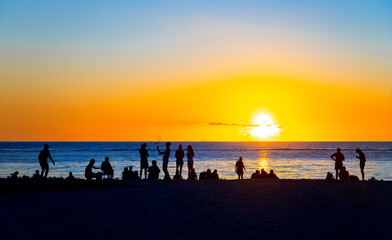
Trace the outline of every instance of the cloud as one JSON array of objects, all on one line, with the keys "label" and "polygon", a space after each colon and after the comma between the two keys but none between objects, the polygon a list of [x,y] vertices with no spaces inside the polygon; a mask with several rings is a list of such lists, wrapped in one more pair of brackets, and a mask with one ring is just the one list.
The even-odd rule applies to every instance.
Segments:
[{"label": "cloud", "polygon": [[211,122],[209,123],[208,124],[208,125],[217,126],[233,126],[248,127],[257,127],[260,125],[256,124],[247,124],[233,123],[229,123],[215,122]]}]

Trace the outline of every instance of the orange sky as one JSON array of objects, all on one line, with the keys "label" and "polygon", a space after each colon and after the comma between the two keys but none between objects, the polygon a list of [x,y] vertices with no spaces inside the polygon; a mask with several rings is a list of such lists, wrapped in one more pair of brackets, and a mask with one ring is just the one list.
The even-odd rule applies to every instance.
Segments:
[{"label": "orange sky", "polygon": [[[0,46],[0,141],[156,141],[159,137],[163,141],[242,141],[265,140],[298,141],[392,141],[392,28],[388,8],[377,2],[353,2],[329,1],[322,4],[310,4],[299,6],[288,1],[272,3],[251,2],[242,4],[225,1],[225,6],[199,1],[170,5],[160,2],[150,5],[146,3],[97,4],[74,5],[70,2],[63,6],[37,1],[32,12],[30,3],[20,4],[6,3],[0,10],[2,16]],[[254,135],[256,114],[266,114],[273,120],[273,124],[265,124],[265,129],[275,128],[281,133],[262,139]]]}]

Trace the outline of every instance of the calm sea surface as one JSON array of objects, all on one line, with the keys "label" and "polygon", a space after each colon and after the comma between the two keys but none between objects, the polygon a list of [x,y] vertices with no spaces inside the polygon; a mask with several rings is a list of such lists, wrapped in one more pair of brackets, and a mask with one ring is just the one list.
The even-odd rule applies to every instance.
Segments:
[{"label": "calm sea surface", "polygon": [[[198,174],[208,169],[217,169],[221,178],[228,179],[235,179],[234,165],[239,156],[243,157],[246,169],[244,177],[249,178],[255,170],[263,168],[267,170],[274,169],[279,178],[292,179],[299,179],[303,178],[314,179],[323,179],[328,171],[334,172],[334,161],[330,159],[330,155],[334,153],[337,147],[341,148],[346,160],[344,164],[351,174],[360,176],[359,161],[356,157],[355,149],[359,147],[363,150],[367,158],[365,173],[366,179],[373,177],[377,179],[392,180],[392,142],[172,142],[169,169],[171,177],[175,171],[175,160],[174,153],[180,143],[185,148],[189,143],[194,147],[195,155],[195,169]],[[133,166],[135,170],[140,170],[139,151],[141,142],[47,142],[50,146],[50,152],[57,165],[53,166],[49,160],[50,169],[49,176],[67,176],[71,170],[76,177],[84,177],[84,170],[90,159],[94,158],[98,167],[107,155],[115,171],[115,177],[120,178],[124,167]],[[44,142],[0,142],[0,177],[7,177],[11,172],[19,171],[21,175],[31,176],[35,170],[40,169],[37,156],[43,147]],[[162,170],[162,156],[159,156],[155,147],[159,146],[161,150],[165,149],[165,142],[147,142],[147,148],[150,154],[149,163],[153,160],[158,160],[158,165]],[[183,173],[187,168],[185,156]]]}]

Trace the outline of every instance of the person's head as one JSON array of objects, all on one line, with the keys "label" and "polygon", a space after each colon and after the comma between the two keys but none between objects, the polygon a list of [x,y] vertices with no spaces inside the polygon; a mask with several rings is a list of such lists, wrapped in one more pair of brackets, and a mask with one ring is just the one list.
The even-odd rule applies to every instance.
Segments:
[{"label": "person's head", "polygon": [[166,146],[168,149],[171,145],[171,143],[169,142],[168,143],[167,141]]},{"label": "person's head", "polygon": [[186,150],[193,151],[193,147],[190,145],[188,145],[187,148],[188,149]]},{"label": "person's head", "polygon": [[260,174],[260,171],[258,170],[256,170],[256,174]]},{"label": "person's head", "polygon": [[337,152],[340,152],[342,150],[339,148],[337,148]]},{"label": "person's head", "polygon": [[152,163],[153,166],[156,166],[157,165],[157,161],[155,160],[153,160]]},{"label": "person's head", "polygon": [[207,169],[207,173],[211,173],[211,170],[209,169]]},{"label": "person's head", "polygon": [[182,146],[183,145],[179,144],[179,150],[182,150]]},{"label": "person's head", "polygon": [[356,153],[360,153],[361,151],[358,147],[356,150]]},{"label": "person's head", "polygon": [[109,157],[105,157],[105,162],[108,162],[109,161]]},{"label": "person's head", "polygon": [[274,173],[274,172],[271,168],[270,173]]},{"label": "person's head", "polygon": [[95,159],[91,159],[90,162],[90,164],[93,164],[91,165],[95,164]]},{"label": "person's head", "polygon": [[133,167],[131,166],[129,166],[129,171],[132,171],[133,169]]},{"label": "person's head", "polygon": [[69,172],[69,175],[70,177],[74,175],[73,174],[72,172]]},{"label": "person's head", "polygon": [[242,161],[242,156],[240,156],[239,159],[239,161]]},{"label": "person's head", "polygon": [[124,170],[124,172],[128,171],[128,167],[125,167]]},{"label": "person's head", "polygon": [[265,172],[264,167],[263,169],[262,167],[261,172]]},{"label": "person's head", "polygon": [[145,143],[144,142],[141,146],[142,148],[146,148],[147,144]]},{"label": "person's head", "polygon": [[36,170],[35,173],[38,174],[39,174],[39,170]]},{"label": "person's head", "polygon": [[343,166],[342,169],[342,171],[346,171],[346,167]]},{"label": "person's head", "polygon": [[217,173],[217,169],[216,168],[213,172],[213,173]]},{"label": "person's head", "polygon": [[49,149],[49,145],[48,144],[44,144],[44,149]]}]

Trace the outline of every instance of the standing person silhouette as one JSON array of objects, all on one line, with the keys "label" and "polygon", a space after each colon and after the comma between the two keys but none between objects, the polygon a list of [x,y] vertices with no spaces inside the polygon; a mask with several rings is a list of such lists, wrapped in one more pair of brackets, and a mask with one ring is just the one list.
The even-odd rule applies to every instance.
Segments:
[{"label": "standing person silhouette", "polygon": [[140,163],[141,165],[140,170],[140,179],[142,179],[142,174],[144,168],[145,171],[145,179],[147,179],[147,171],[149,166],[148,161],[149,154],[146,148],[147,144],[145,143],[144,142],[141,146],[140,150],[139,148],[140,158]]},{"label": "standing person silhouette", "polygon": [[359,155],[355,157],[358,158],[360,161],[360,168],[362,176],[362,180],[364,181],[364,170],[366,159],[365,155],[362,150],[361,151],[358,147],[356,150],[356,153],[360,154]]},{"label": "standing person silhouette", "polygon": [[194,152],[193,147],[190,145],[188,145],[187,148],[187,154],[186,154],[188,161],[187,160],[188,170],[188,174],[192,171],[194,163],[193,159],[195,155]]},{"label": "standing person silhouette", "polygon": [[240,156],[238,161],[236,163],[235,167],[235,171],[236,171],[238,175],[238,179],[243,179],[243,176],[244,170],[246,171],[244,164],[242,160],[242,157]]},{"label": "standing person silhouette", "polygon": [[[52,162],[55,167],[55,163],[51,156],[49,149],[49,145],[48,144],[44,144],[44,149],[42,150],[41,151],[38,156],[39,162],[42,170],[41,174],[41,178],[43,176],[46,178],[48,174],[49,170],[49,166],[47,161],[48,157]],[[45,176],[44,174],[45,172]]]},{"label": "standing person silhouette", "polygon": [[[179,176],[182,176],[182,169],[183,165],[184,151],[182,149],[182,145],[180,144],[178,149],[175,154],[176,160],[176,175],[178,171],[179,172]],[[180,170],[177,169],[180,168]]]},{"label": "standing person silhouette", "polygon": [[341,153],[341,149],[339,148],[337,148],[337,152],[335,153],[330,156],[335,162],[336,178],[337,179],[338,179],[339,173],[343,167],[343,162],[345,159],[344,155]]},{"label": "standing person silhouette", "polygon": [[159,146],[157,146],[157,149],[159,153],[159,155],[163,155],[163,166],[162,164],[163,171],[165,175],[164,179],[166,180],[170,180],[170,176],[168,171],[167,169],[169,161],[170,154],[171,150],[170,149],[171,144],[172,143],[168,142],[166,144],[166,150],[163,152],[162,153],[159,149]]}]

